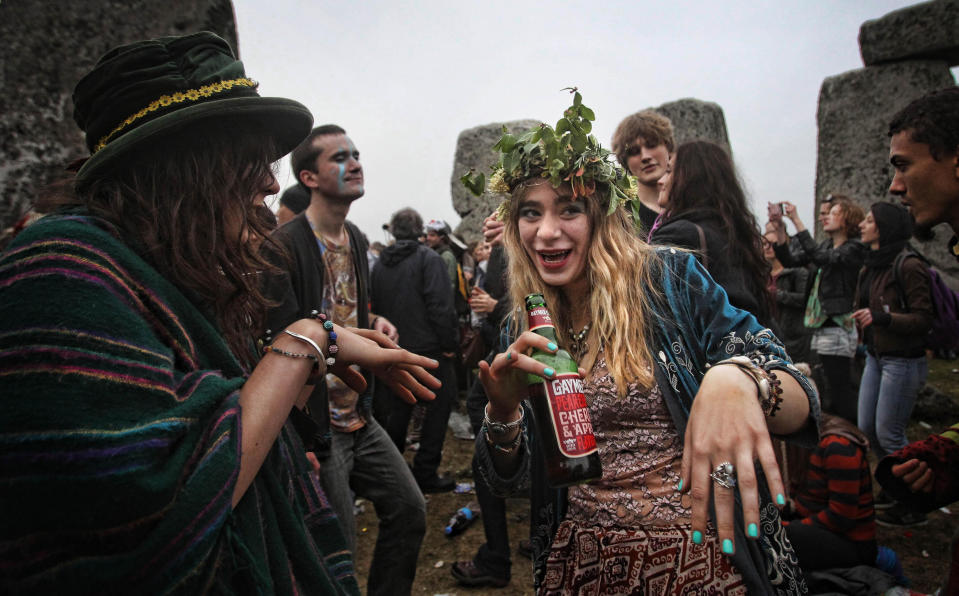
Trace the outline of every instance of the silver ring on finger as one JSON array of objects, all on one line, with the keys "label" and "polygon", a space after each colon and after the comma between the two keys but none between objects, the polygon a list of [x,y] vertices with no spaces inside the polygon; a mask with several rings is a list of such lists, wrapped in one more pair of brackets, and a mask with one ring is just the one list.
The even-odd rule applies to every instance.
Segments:
[{"label": "silver ring on finger", "polygon": [[737,483],[735,475],[735,468],[732,463],[726,461],[717,465],[713,472],[710,473],[710,476],[716,483],[724,488],[731,489],[735,487]]}]

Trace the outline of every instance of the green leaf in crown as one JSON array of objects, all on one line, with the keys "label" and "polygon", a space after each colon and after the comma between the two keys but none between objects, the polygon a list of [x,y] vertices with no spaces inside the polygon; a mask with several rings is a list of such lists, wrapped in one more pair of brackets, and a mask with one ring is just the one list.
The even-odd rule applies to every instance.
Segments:
[{"label": "green leaf in crown", "polygon": [[[582,197],[602,201],[607,208],[607,214],[612,214],[619,208],[626,209],[638,229],[639,223],[639,205],[636,180],[615,163],[610,152],[603,148],[591,133],[595,115],[592,109],[582,103],[582,97],[576,87],[563,89],[573,94],[573,104],[566,109],[554,128],[544,123],[516,137],[503,126],[503,135],[492,148],[500,154],[499,162],[493,166],[488,180],[490,192],[509,194],[521,181],[536,177],[546,178],[555,187],[568,182],[574,197]],[[481,196],[487,187],[486,175],[471,170],[459,178],[465,187],[476,196]],[[508,212],[508,202],[498,208],[499,219],[503,219]]]}]

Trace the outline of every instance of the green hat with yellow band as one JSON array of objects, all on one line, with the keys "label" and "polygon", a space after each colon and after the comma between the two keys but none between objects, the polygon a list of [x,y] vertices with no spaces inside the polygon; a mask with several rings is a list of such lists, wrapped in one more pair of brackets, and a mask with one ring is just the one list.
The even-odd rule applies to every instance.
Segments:
[{"label": "green hat with yellow band", "polygon": [[310,131],[314,119],[308,109],[298,102],[284,98],[262,97],[256,92],[257,83],[246,76],[242,63],[236,59],[228,43],[213,33],[201,32],[190,35],[153,39],[120,46],[108,52],[76,86],[73,95],[74,119],[86,136],[86,144],[91,154],[78,171],[76,181],[78,187],[103,176],[135,153],[137,149],[164,136],[187,133],[191,124],[212,119],[221,119],[225,128],[241,134],[252,125],[274,138],[280,158],[294,148]]}]

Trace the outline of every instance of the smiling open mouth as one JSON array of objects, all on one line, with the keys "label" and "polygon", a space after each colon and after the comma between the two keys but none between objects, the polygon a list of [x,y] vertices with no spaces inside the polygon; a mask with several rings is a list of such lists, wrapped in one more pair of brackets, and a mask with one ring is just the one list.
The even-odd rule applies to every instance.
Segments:
[{"label": "smiling open mouth", "polygon": [[571,254],[572,250],[565,250],[561,251],[539,251],[538,253],[540,257],[545,264],[556,265],[563,263],[570,254]]}]

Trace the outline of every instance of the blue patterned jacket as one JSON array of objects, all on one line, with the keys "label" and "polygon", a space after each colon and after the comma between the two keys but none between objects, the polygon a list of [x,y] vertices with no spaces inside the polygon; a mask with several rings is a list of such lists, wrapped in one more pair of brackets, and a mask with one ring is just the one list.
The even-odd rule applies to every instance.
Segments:
[{"label": "blue patterned jacket", "polygon": [[[787,438],[811,446],[817,443],[820,412],[818,396],[806,378],[793,366],[780,341],[769,330],[762,327],[751,314],[731,306],[724,291],[690,253],[671,248],[661,248],[656,253],[660,260],[658,271],[661,296],[653,300],[655,313],[650,340],[654,343],[655,377],[680,436],[684,435],[691,405],[708,366],[735,355],[745,355],[765,369],[785,372],[796,379],[804,389],[809,400],[810,418],[801,430]],[[769,494],[761,468],[757,467],[760,495],[761,534],[758,540],[746,539],[740,506],[736,508],[736,545],[733,563],[742,576],[751,594],[805,594],[807,590],[796,556],[783,531],[778,510]],[[494,492],[504,496],[529,490],[531,502],[531,533],[534,559],[534,581],[537,587],[541,584],[552,538],[566,513],[567,493],[565,489],[552,489],[547,485],[542,457],[536,451],[536,441],[530,441],[530,428],[524,425],[519,469],[512,478],[499,477],[495,472],[484,433],[479,433],[476,442],[476,452],[481,472]],[[740,503],[738,488],[735,499]]]}]

